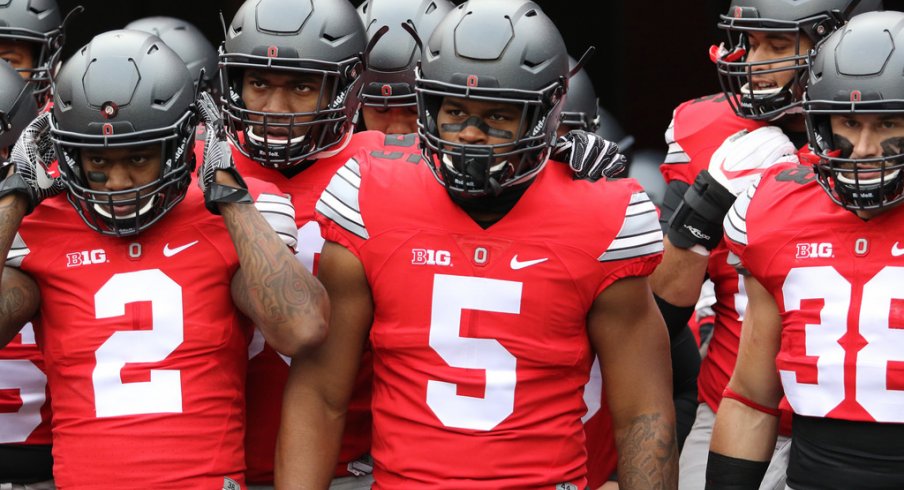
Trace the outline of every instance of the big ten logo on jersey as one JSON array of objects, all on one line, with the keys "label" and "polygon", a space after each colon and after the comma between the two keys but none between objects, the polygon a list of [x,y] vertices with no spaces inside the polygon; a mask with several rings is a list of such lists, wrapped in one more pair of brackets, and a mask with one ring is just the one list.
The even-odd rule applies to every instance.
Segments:
[{"label": "big ten logo on jersey", "polygon": [[834,257],[833,248],[832,243],[826,242],[814,243],[796,243],[796,259],[830,258]]},{"label": "big ten logo on jersey", "polygon": [[66,253],[67,267],[77,267],[87,265],[99,264],[108,262],[105,250],[101,249],[95,249],[95,250]]},{"label": "big ten logo on jersey", "polygon": [[438,250],[418,248],[411,249],[412,259],[411,263],[414,265],[421,265],[444,266],[448,267],[452,265],[452,259],[451,252],[446,250]]}]

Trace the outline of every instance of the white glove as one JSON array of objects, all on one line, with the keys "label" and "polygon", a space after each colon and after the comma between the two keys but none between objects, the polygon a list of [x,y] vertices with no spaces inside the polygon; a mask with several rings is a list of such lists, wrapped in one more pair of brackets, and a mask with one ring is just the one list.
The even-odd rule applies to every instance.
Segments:
[{"label": "white glove", "polygon": [[712,156],[708,169],[710,174],[729,191],[736,196],[742,192],[766,169],[780,162],[797,161],[796,148],[778,126],[766,126],[752,131],[742,130],[728,137]]},{"label": "white glove", "polygon": [[618,145],[595,134],[580,130],[572,130],[557,139],[552,156],[554,160],[568,163],[574,173],[574,178],[594,181],[604,178],[613,178],[624,172],[627,165],[626,157],[620,154]]},{"label": "white glove", "polygon": [[[226,138],[221,114],[212,97],[208,92],[201,92],[196,102],[199,114],[206,127],[207,135],[202,163],[199,167],[197,183],[204,194],[206,207],[214,214],[220,214],[218,203],[248,203],[252,202],[245,183],[241,176],[236,169],[230,146]],[[216,175],[217,171],[224,171],[232,175],[240,187],[238,188],[216,184]]]},{"label": "white glove", "polygon": [[59,177],[52,177],[48,171],[49,165],[56,160],[56,153],[50,135],[50,113],[45,113],[40,115],[29,124],[23,131],[13,148],[8,162],[3,163],[0,172],[6,176],[0,187],[0,194],[5,195],[11,192],[18,192],[25,195],[28,200],[27,214],[31,212],[42,200],[65,191],[65,186]]}]

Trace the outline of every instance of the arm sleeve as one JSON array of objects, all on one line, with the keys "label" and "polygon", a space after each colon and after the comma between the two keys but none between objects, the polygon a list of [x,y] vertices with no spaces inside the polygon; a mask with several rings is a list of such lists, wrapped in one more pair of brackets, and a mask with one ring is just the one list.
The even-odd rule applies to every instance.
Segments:
[{"label": "arm sleeve", "polygon": [[673,395],[676,413],[676,425],[679,450],[683,447],[684,442],[688,435],[695,420],[698,403],[697,380],[700,368],[701,361],[695,338],[686,325],[671,341],[671,350],[673,377]]},{"label": "arm sleeve", "polygon": [[685,182],[678,180],[673,180],[667,185],[665,195],[660,209],[661,213],[659,218],[660,226],[664,234],[668,233],[669,221],[676,210],[683,200],[683,197],[690,185]]}]

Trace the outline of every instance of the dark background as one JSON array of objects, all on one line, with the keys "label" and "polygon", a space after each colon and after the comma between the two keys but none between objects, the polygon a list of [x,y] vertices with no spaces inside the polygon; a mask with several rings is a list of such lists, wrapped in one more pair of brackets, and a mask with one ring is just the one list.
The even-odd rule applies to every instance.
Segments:
[{"label": "dark background", "polygon": [[[620,121],[625,130],[637,138],[637,147],[664,150],[663,134],[671,118],[671,110],[684,100],[719,91],[715,68],[707,56],[710,45],[724,40],[724,34],[715,27],[719,14],[727,11],[730,0],[535,0],[554,21],[563,35],[571,54],[577,59],[589,45],[597,46],[597,52],[587,69],[592,79],[601,104]],[[181,18],[196,24],[217,46],[223,36],[219,12],[229,21],[242,2],[238,0],[148,0],[134,1],[112,0],[58,0],[64,12],[77,5],[83,5],[87,10],[72,20],[64,56],[68,56],[98,33],[122,27],[132,20],[153,15],[163,15]],[[886,9],[904,9],[904,0],[885,0]],[[356,6],[362,0],[351,0]]]}]

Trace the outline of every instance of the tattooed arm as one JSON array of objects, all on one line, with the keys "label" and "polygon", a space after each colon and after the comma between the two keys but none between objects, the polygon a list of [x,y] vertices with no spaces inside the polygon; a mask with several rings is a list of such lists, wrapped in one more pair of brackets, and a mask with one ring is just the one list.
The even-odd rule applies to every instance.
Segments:
[{"label": "tattooed arm", "polygon": [[[233,203],[220,203],[219,208],[238,254],[241,267],[232,280],[232,296],[235,303],[261,330],[267,342],[283,355],[294,356],[322,342],[326,334],[329,303],[325,290],[320,283],[293,255],[253,204]],[[224,172],[218,172],[217,179],[220,184],[238,187],[232,176]]]},{"label": "tattooed arm", "polygon": [[674,406],[672,399],[672,380],[668,334],[662,318],[654,302],[647,277],[629,277],[617,281],[607,288],[597,297],[588,316],[588,332],[592,345],[600,356],[604,384],[613,420],[619,457],[618,466],[619,487],[624,490],[637,489],[671,489],[677,487],[677,449]]},{"label": "tattooed arm", "polygon": [[[36,283],[26,274],[16,269],[4,266],[0,280],[0,347],[5,346],[36,313],[40,304],[40,295]],[[26,210],[26,199],[19,194],[11,194],[0,198],[0,252],[4,258],[8,254],[15,236]]]}]

